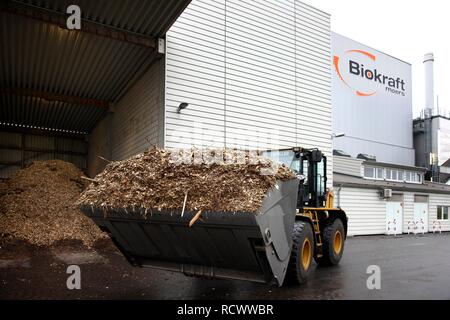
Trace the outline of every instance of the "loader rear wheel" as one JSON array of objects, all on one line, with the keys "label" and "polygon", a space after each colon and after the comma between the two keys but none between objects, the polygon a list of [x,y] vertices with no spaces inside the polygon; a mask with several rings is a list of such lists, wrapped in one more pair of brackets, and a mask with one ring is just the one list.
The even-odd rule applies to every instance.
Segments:
[{"label": "loader rear wheel", "polygon": [[293,236],[293,240],[292,251],[286,276],[287,284],[301,284],[306,282],[312,264],[314,248],[314,241],[312,228],[309,223],[299,221],[294,223]]},{"label": "loader rear wheel", "polygon": [[326,225],[322,232],[322,240],[323,244],[322,251],[322,257],[315,257],[315,261],[322,266],[333,266],[339,264],[343,254],[344,250],[345,232],[343,224],[340,219],[335,219],[332,223]]}]

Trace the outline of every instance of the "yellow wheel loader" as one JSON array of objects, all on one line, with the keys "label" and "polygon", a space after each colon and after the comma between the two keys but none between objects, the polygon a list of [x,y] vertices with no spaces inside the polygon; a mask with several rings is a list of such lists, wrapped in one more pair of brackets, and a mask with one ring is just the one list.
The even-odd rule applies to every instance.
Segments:
[{"label": "yellow wheel loader", "polygon": [[83,206],[82,211],[94,220],[99,227],[108,233],[118,248],[132,265],[180,272],[188,276],[208,278],[236,279],[276,284],[281,287],[284,283],[304,283],[313,265],[313,259],[320,265],[331,266],[338,264],[342,257],[347,233],[347,218],[344,211],[333,206],[333,193],[326,190],[327,178],[327,160],[321,151],[314,149],[293,148],[285,150],[271,150],[262,152],[263,156],[284,163],[296,173],[297,179],[279,181],[275,187],[267,192],[261,207],[257,213],[239,212],[204,212],[201,219],[190,229],[189,222],[195,217],[195,212],[170,212],[154,210],[145,215],[139,214],[142,209],[134,208],[135,213],[125,209],[108,210],[107,215],[102,209]]}]

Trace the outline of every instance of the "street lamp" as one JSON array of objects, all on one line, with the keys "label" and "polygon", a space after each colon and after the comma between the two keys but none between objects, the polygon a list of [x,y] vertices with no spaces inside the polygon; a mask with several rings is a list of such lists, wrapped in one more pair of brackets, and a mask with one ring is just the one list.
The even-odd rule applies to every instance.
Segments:
[{"label": "street lamp", "polygon": [[344,133],[333,133],[332,136],[332,138],[339,138],[344,137],[347,135]]}]

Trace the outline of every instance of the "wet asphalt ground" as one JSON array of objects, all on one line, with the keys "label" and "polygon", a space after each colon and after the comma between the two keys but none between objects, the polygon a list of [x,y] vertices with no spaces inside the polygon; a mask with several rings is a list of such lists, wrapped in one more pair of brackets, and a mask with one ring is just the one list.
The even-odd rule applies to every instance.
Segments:
[{"label": "wet asphalt ground", "polygon": [[[63,243],[50,248],[38,248],[19,242],[13,242],[0,246],[0,299],[301,299],[446,299],[450,299],[450,234],[423,235],[392,237],[382,236],[349,238],[346,242],[345,253],[340,265],[332,268],[320,268],[314,265],[307,284],[297,287],[277,287],[241,281],[221,280],[206,280],[186,277],[181,274],[156,270],[131,267],[109,241],[98,245],[91,251],[75,243]],[[68,290],[66,285],[67,277],[67,266],[75,263],[81,267],[81,290]],[[369,276],[366,269],[373,264],[379,266],[381,273],[381,290],[369,290],[366,283]]]}]

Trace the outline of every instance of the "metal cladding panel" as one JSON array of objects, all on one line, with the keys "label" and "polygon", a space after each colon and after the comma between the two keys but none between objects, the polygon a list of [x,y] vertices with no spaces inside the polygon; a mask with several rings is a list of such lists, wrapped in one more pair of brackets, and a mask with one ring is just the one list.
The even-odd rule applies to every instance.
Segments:
[{"label": "metal cladding panel", "polygon": [[[328,156],[329,184],[332,185],[331,99],[330,34],[330,16],[301,2],[292,0],[276,1],[250,1],[224,0],[212,2],[204,0],[196,0],[189,5],[167,34],[166,77],[166,113],[165,146],[170,148],[191,146],[216,147],[281,148],[298,146],[320,148]],[[177,114],[177,107],[182,102],[190,103],[188,108]]]},{"label": "metal cladding panel", "polygon": [[134,0],[130,1],[118,0],[98,0],[94,1],[90,0],[17,0],[15,1],[52,10],[65,14],[67,7],[71,5],[78,5],[81,9],[82,18],[85,19],[120,29],[128,30],[134,33],[143,34],[150,36],[163,36],[168,28],[191,0]]},{"label": "metal cladding panel", "polygon": [[[165,141],[165,147],[183,147],[192,145],[224,147],[225,138],[225,0],[215,1],[199,0],[191,3],[185,10],[167,33],[166,56]],[[183,110],[181,114],[176,111],[181,102],[189,103],[188,108]]]},{"label": "metal cladding panel", "polygon": [[21,134],[12,132],[1,132],[0,137],[0,145],[5,145],[15,147],[20,147],[21,145]]},{"label": "metal cladding panel", "polygon": [[[430,194],[429,199],[429,223],[430,231],[433,224],[437,219],[437,206],[446,206],[450,207],[450,196],[443,194]],[[441,220],[440,223],[441,223],[442,231],[446,232],[450,231],[450,220]]]},{"label": "metal cladding panel", "polygon": [[[83,140],[58,137],[54,136],[50,136],[26,134],[7,132],[0,132],[0,178],[9,178],[15,172],[21,169],[22,161],[25,166],[31,164],[33,161],[58,159],[75,164],[79,169],[86,169],[86,162],[87,142]],[[23,137],[23,151],[22,148],[22,135]]]},{"label": "metal cladding panel", "polygon": [[296,124],[295,111],[295,24],[294,1],[288,1],[268,4],[262,1],[241,1],[227,0],[226,5],[226,143],[229,147],[244,146],[263,149],[272,148],[287,148],[295,145],[295,130]]},{"label": "metal cladding panel", "polygon": [[442,165],[450,159],[450,120],[442,117],[438,119],[437,133],[433,133],[437,136],[437,146],[436,151],[438,155],[439,165]]},{"label": "metal cladding panel", "polygon": [[144,151],[151,145],[159,145],[162,139],[163,129],[162,117],[163,109],[163,94],[162,87],[164,84],[164,59],[161,59],[154,62],[154,63],[147,72],[127,93],[117,104],[114,108],[114,113],[112,119],[111,135],[112,147],[112,156],[113,160],[121,160],[127,158]]},{"label": "metal cladding panel", "polygon": [[370,189],[351,188],[343,187],[340,192],[338,199],[339,199],[339,205],[346,213],[349,220],[348,223],[348,236],[384,234],[386,227],[386,205],[385,201],[380,199],[378,190]]},{"label": "metal cladding panel", "polygon": [[408,165],[414,165],[414,157],[412,123],[412,90],[411,65],[374,49],[337,34],[332,33],[333,67],[332,78],[333,98],[333,131],[337,133],[345,133],[346,137],[335,139],[334,144],[335,149],[343,150],[355,157],[360,153],[374,154],[378,161]]},{"label": "metal cladding panel", "polygon": [[88,145],[85,141],[77,140],[62,138],[58,138],[56,142],[56,146],[57,150],[62,151],[71,151],[76,152],[87,153],[88,151]]},{"label": "metal cladding panel", "polygon": [[[397,164],[401,165],[414,166],[414,162],[411,163],[410,160],[415,158],[414,153],[415,153],[414,149],[404,148],[389,144],[381,143],[373,141],[362,140],[356,139],[352,136],[345,136],[334,139],[334,148],[345,151],[355,157],[359,154],[364,154],[375,155],[378,162]],[[345,131],[334,130],[335,133],[345,133]],[[408,162],[404,160],[409,159]]]},{"label": "metal cladding panel", "polygon": [[36,148],[48,150],[53,150],[55,146],[55,142],[54,137],[47,136],[33,135],[25,135],[24,144],[25,142],[25,148]]},{"label": "metal cladding panel", "polygon": [[20,164],[21,158],[21,151],[19,150],[12,150],[4,148],[0,148],[0,163],[3,162],[19,162]]},{"label": "metal cladding panel", "polygon": [[25,165],[29,165],[35,161],[43,161],[56,159],[56,158],[53,153],[49,153],[33,152],[28,152],[28,151],[24,153],[25,159]]},{"label": "metal cladding panel", "polygon": [[22,125],[29,128],[54,129],[79,133],[87,133],[92,129],[97,121],[101,118],[105,111],[104,109],[91,106],[80,105],[56,101],[49,101],[40,98],[20,96],[9,94],[2,94],[0,97],[0,123],[11,126],[18,125]]},{"label": "metal cladding panel", "polygon": [[[403,196],[403,232],[406,233],[408,232],[408,222],[410,222],[414,221],[414,193],[404,193]],[[410,224],[410,228],[412,228],[411,222]],[[409,230],[412,231],[412,229]]]},{"label": "metal cladding panel", "polygon": [[72,163],[79,168],[83,169],[84,171],[87,167],[87,163],[86,156],[69,155],[65,154],[61,154],[57,153],[55,158],[66,162],[70,162]]},{"label": "metal cladding panel", "polygon": [[334,156],[333,159],[333,172],[352,176],[360,177],[364,176],[362,175],[362,171],[361,169],[363,161],[358,159],[351,158],[338,156]]},{"label": "metal cladding panel", "polygon": [[331,82],[330,51],[331,46],[330,23],[330,15],[301,2],[295,1],[296,41],[296,112],[296,144],[307,148],[320,148],[328,158],[327,174],[328,178],[327,186],[332,186],[333,174],[332,137]]}]

